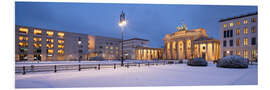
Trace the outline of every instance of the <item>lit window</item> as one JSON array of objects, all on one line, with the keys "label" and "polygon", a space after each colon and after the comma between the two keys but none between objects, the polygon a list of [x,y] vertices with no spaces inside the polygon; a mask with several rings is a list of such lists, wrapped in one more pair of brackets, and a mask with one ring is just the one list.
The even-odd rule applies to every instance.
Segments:
[{"label": "lit window", "polygon": [[50,54],[53,54],[54,50],[53,49],[49,49],[46,51]]},{"label": "lit window", "polygon": [[40,42],[41,40],[41,38],[37,38],[35,37],[33,38],[34,42]]},{"label": "lit window", "polygon": [[227,24],[223,24],[223,27],[226,28],[227,26]]},{"label": "lit window", "polygon": [[246,50],[244,50],[244,58],[248,58],[248,51]]},{"label": "lit window", "polygon": [[108,49],[108,46],[106,46],[106,49]]},{"label": "lit window", "polygon": [[256,18],[252,18],[251,21],[252,22],[256,22]]},{"label": "lit window", "polygon": [[237,53],[236,54],[240,56],[241,54],[239,50],[235,52]]},{"label": "lit window", "polygon": [[248,34],[248,28],[246,26],[244,29],[244,34]]},{"label": "lit window", "polygon": [[49,42],[53,43],[55,41],[52,39],[48,39],[47,37],[46,41]]},{"label": "lit window", "polygon": [[21,33],[28,34],[28,28],[21,28],[23,27],[19,28],[19,32]]},{"label": "lit window", "polygon": [[34,43],[33,46],[36,48],[40,48],[41,46],[42,45],[38,43]]},{"label": "lit window", "polygon": [[113,46],[111,46],[110,49],[113,49]]},{"label": "lit window", "polygon": [[254,25],[251,29],[251,32],[254,33],[256,32],[256,27]]},{"label": "lit window", "polygon": [[248,24],[248,20],[244,20],[243,24],[244,22],[244,24]]},{"label": "lit window", "polygon": [[47,48],[53,48],[53,44],[47,44],[47,46],[46,44]]},{"label": "lit window", "polygon": [[23,36],[19,36],[19,40],[21,41],[24,40],[28,40],[28,37]]},{"label": "lit window", "polygon": [[252,60],[257,59],[257,51],[256,50],[252,50],[251,53],[251,58],[254,59]]},{"label": "lit window", "polygon": [[54,32],[52,31],[48,31],[46,32],[47,36],[53,36],[54,34]]},{"label": "lit window", "polygon": [[57,35],[59,35],[57,36],[63,38],[64,37],[64,33],[60,32],[59,31]]},{"label": "lit window", "polygon": [[34,29],[34,35],[41,35],[42,33],[42,31],[38,29]]},{"label": "lit window", "polygon": [[236,41],[236,45],[239,46],[240,46],[240,41],[239,37]]},{"label": "lit window", "polygon": [[118,47],[114,47],[117,49],[118,51]]},{"label": "lit window", "polygon": [[240,29],[238,27],[236,30],[236,34],[239,35],[240,35]]},{"label": "lit window", "polygon": [[28,47],[28,43],[26,42],[20,42],[18,43],[20,47]]},{"label": "lit window", "polygon": [[64,48],[64,45],[58,45],[58,48]]},{"label": "lit window", "polygon": [[229,27],[233,27],[234,25],[234,23],[232,21],[229,25],[231,26]]},{"label": "lit window", "polygon": [[64,54],[64,50],[58,50],[58,52],[57,50],[58,54]]},{"label": "lit window", "polygon": [[244,46],[247,46],[248,44],[248,38],[244,38]]},{"label": "lit window", "polygon": [[239,22],[241,21],[238,21],[236,23],[238,27],[241,23]]},{"label": "lit window", "polygon": [[64,42],[64,40],[58,40],[59,45],[60,44],[63,44]]}]

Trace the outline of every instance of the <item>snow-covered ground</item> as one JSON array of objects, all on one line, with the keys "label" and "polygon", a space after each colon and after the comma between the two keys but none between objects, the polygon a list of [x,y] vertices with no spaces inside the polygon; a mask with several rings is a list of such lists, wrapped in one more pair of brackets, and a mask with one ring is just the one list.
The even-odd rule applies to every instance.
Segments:
[{"label": "snow-covered ground", "polygon": [[213,64],[209,63],[208,67],[196,67],[188,66],[185,64],[160,65],[156,66],[150,66],[123,68],[125,67],[114,69],[110,68],[98,70],[91,69],[87,70],[80,71],[60,71],[56,73],[50,72],[42,72],[23,75],[19,74],[15,74],[15,88],[57,88],[80,87],[115,87],[138,86],[188,86],[193,85],[191,86],[198,85],[257,85],[258,81],[258,74],[257,65],[251,65],[246,69],[236,69],[222,68],[218,68]]}]

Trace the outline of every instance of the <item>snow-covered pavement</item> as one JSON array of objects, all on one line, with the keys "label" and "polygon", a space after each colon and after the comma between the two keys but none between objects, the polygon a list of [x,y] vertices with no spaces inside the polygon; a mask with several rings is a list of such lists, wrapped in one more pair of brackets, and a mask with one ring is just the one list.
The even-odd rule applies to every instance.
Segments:
[{"label": "snow-covered pavement", "polygon": [[257,65],[250,65],[248,69],[238,69],[218,68],[213,64],[209,63],[208,67],[192,67],[185,64],[177,64],[167,65],[151,66],[147,67],[147,66],[140,67],[120,68],[114,69],[110,68],[98,70],[91,69],[87,70],[77,71],[61,71],[56,73],[50,72],[42,72],[23,75],[19,74],[15,74],[15,88],[57,88],[80,87],[115,87],[138,86],[188,86],[193,85],[191,86],[198,85],[257,85],[258,81],[258,74]]}]

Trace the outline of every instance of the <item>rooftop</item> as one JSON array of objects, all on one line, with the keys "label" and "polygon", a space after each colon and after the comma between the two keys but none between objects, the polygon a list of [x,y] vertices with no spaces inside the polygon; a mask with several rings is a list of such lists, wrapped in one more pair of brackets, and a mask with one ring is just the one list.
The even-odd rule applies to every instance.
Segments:
[{"label": "rooftop", "polygon": [[259,13],[257,12],[253,13],[251,13],[243,15],[231,17],[229,18],[219,20],[219,22],[222,22],[235,19],[246,17],[256,15]]},{"label": "rooftop", "polygon": [[123,40],[126,41],[137,40],[148,41],[149,41],[149,40],[138,38],[130,38],[132,39]]}]

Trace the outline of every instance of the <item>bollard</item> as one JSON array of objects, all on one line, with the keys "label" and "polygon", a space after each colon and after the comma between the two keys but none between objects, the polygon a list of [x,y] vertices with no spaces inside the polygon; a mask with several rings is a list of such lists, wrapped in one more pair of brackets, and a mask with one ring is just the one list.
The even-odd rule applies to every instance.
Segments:
[{"label": "bollard", "polygon": [[129,64],[127,62],[127,68],[129,68]]},{"label": "bollard", "polygon": [[23,73],[21,74],[25,75],[26,74],[25,70],[25,66],[23,66]]},{"label": "bollard", "polygon": [[138,67],[140,67],[140,63],[138,63]]},{"label": "bollard", "polygon": [[114,64],[114,69],[116,69],[116,64]]},{"label": "bollard", "polygon": [[81,65],[79,63],[79,69],[77,70],[81,71]]},{"label": "bollard", "polygon": [[56,74],[57,70],[56,65],[54,65],[54,71]]},{"label": "bollard", "polygon": [[98,64],[98,70],[100,70],[100,64]]},{"label": "bollard", "polygon": [[33,73],[34,69],[34,65],[31,65],[31,70]]},{"label": "bollard", "polygon": [[150,65],[149,61],[147,65],[149,66]]}]

